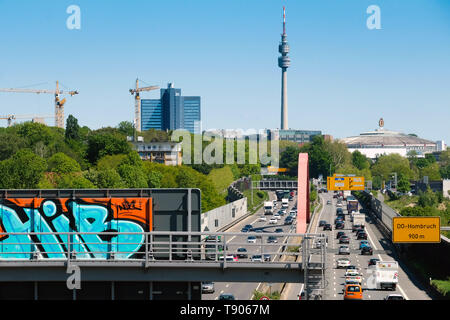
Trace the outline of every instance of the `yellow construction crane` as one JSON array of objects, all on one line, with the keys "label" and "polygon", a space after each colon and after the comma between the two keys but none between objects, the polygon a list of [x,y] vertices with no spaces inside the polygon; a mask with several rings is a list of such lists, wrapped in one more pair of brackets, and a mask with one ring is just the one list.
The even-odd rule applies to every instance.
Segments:
[{"label": "yellow construction crane", "polygon": [[11,114],[11,115],[0,116],[0,120],[1,119],[7,120],[7,126],[10,127],[13,125],[13,121],[17,119],[32,119],[32,122],[44,123],[43,120],[43,119],[48,118],[55,118],[55,115],[15,115]]},{"label": "yellow construction crane", "polygon": [[139,88],[139,79],[136,79],[136,88],[134,89],[130,89],[129,92],[133,95],[135,95],[135,115],[134,122],[135,130],[139,132],[141,131],[141,102],[139,93],[144,91],[148,91],[155,90],[159,89],[159,86],[153,86],[143,87]]},{"label": "yellow construction crane", "polygon": [[55,126],[60,128],[64,128],[64,105],[67,99],[60,100],[59,96],[64,94],[68,94],[72,96],[77,94],[80,92],[76,91],[65,91],[59,90],[59,84],[56,80],[56,90],[50,90],[26,89],[4,88],[0,88],[0,92],[5,92],[28,93],[34,93],[38,94],[42,93],[47,94],[55,94]]}]

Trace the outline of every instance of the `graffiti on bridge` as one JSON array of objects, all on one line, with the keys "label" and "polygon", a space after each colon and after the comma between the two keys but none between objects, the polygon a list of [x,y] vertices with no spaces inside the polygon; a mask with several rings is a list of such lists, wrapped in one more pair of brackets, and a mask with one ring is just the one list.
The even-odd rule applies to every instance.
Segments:
[{"label": "graffiti on bridge", "polygon": [[[152,198],[92,198],[72,199],[58,198],[54,199],[32,198],[11,198],[0,200],[0,259],[30,259],[36,252],[40,257],[53,259],[66,258],[68,252],[75,252],[77,258],[86,259],[107,259],[112,252],[117,259],[124,259],[131,258],[141,250],[145,241],[143,232],[152,230]],[[8,234],[12,233],[34,233],[58,232],[76,232],[83,233],[94,232],[97,234]],[[142,233],[140,234],[123,234],[125,233]],[[107,234],[109,231],[117,234]]]}]

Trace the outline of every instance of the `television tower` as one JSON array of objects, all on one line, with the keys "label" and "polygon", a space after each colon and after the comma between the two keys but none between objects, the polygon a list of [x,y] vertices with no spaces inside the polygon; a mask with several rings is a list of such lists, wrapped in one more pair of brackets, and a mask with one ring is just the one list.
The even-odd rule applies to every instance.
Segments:
[{"label": "television tower", "polygon": [[280,129],[284,130],[288,129],[287,98],[287,69],[290,65],[290,59],[287,55],[289,52],[289,47],[287,42],[286,27],[285,11],[285,7],[283,5],[283,33],[281,36],[281,41],[279,45],[279,51],[281,55],[278,59],[278,65],[282,70],[282,75],[281,98],[281,124]]}]

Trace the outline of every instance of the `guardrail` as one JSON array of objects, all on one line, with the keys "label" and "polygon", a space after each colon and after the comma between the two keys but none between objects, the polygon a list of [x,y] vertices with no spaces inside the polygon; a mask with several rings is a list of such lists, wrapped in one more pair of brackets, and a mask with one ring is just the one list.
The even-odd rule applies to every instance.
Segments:
[{"label": "guardrail", "polygon": [[[170,232],[158,231],[139,233],[131,232],[26,232],[0,233],[0,266],[7,266],[19,262],[23,265],[29,263],[35,265],[41,263],[47,264],[64,262],[69,263],[78,262],[101,263],[101,265],[119,263],[123,264],[127,262],[141,263],[148,267],[154,263],[163,262],[168,266],[183,263],[195,262],[204,265],[220,263],[221,268],[253,264],[276,265],[286,268],[300,263],[281,258],[285,256],[297,256],[302,255],[301,250],[294,252],[289,251],[289,240],[293,238],[300,238],[315,242],[319,239],[325,239],[325,234],[301,234],[266,232],[231,233],[227,232]],[[246,248],[248,257],[239,259],[238,255],[244,255],[237,248]]]}]

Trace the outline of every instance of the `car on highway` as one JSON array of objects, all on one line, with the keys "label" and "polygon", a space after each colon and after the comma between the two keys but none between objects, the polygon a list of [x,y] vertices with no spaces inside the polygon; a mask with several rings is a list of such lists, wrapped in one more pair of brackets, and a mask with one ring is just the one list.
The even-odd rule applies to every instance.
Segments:
[{"label": "car on highway", "polygon": [[343,246],[345,245],[341,246],[340,246],[338,250],[338,254],[340,255],[345,254],[349,255],[350,253],[350,248],[347,246]]},{"label": "car on highway", "polygon": [[375,263],[381,260],[377,258],[371,258],[368,263],[368,267],[373,266],[374,266],[377,264]]},{"label": "car on highway", "polygon": [[286,212],[282,210],[280,210],[276,213],[280,216],[284,216]]},{"label": "car on highway", "polygon": [[346,268],[346,272],[350,270],[353,270],[358,271],[358,268],[354,265],[350,265]]},{"label": "car on highway", "polygon": [[362,225],[361,225],[355,224],[357,225],[353,225],[352,228],[352,232],[357,232],[359,230],[364,230],[364,226]]},{"label": "car on highway", "polygon": [[390,294],[383,299],[385,300],[405,300],[405,299],[402,295],[398,294]]},{"label": "car on highway", "polygon": [[[230,262],[234,261],[238,261],[238,259],[237,255],[229,254],[227,254],[225,258],[225,260]],[[219,261],[223,261],[224,260],[224,256],[222,255],[219,256]]]},{"label": "car on highway", "polygon": [[340,207],[339,206],[336,210],[336,214],[338,215],[339,214],[343,214],[343,209]]},{"label": "car on highway", "polygon": [[238,258],[248,258],[247,250],[248,249],[241,247],[237,249],[237,254]]},{"label": "car on highway", "polygon": [[284,225],[291,225],[293,222],[293,218],[291,216],[287,216],[289,217],[286,217],[284,221]]},{"label": "car on highway", "polygon": [[348,244],[350,241],[349,237],[345,235],[344,235],[340,237],[339,240],[339,244],[343,244],[344,243]]},{"label": "car on highway", "polygon": [[367,240],[367,233],[363,231],[361,231],[357,233],[357,240],[358,240],[362,239]]},{"label": "car on highway", "polygon": [[349,269],[347,268],[345,273],[345,277],[350,276],[358,276],[360,275],[357,269]]},{"label": "car on highway", "polygon": [[343,290],[344,296],[344,300],[362,300],[363,298],[363,291],[361,285],[353,284],[347,284]]},{"label": "car on highway", "polygon": [[226,293],[222,293],[218,298],[218,300],[235,300],[235,298],[233,294]]},{"label": "car on highway", "polygon": [[267,221],[267,218],[263,215],[259,217],[258,221],[264,222]]},{"label": "car on highway", "polygon": [[262,255],[258,254],[254,255],[252,255],[251,260],[253,262],[263,262],[262,257]]},{"label": "car on highway", "polygon": [[344,222],[346,219],[345,218],[345,214],[341,213],[340,212],[337,216],[337,218],[341,218]]},{"label": "car on highway", "polygon": [[336,205],[338,207],[342,207],[343,206],[342,202],[338,201]]},{"label": "car on highway", "polygon": [[249,229],[251,232],[253,230],[253,226],[251,224],[247,224],[243,227]]},{"label": "car on highway", "polygon": [[364,246],[366,247],[362,247],[361,251],[361,255],[373,255],[373,251],[372,247],[368,246]]},{"label": "car on highway", "polygon": [[362,277],[359,275],[355,276],[346,276],[345,279],[345,284],[361,284],[362,280]]},{"label": "car on highway", "polygon": [[338,233],[337,231],[336,238],[337,239],[338,239],[342,236],[346,234],[345,233],[344,231],[339,231]]},{"label": "car on highway", "polygon": [[245,232],[250,232],[250,229],[244,227],[241,229],[241,232],[247,233]]},{"label": "car on highway", "polygon": [[328,223],[323,226],[323,231],[327,230],[332,231],[332,227],[331,224]]},{"label": "car on highway", "polygon": [[327,222],[324,220],[320,220],[319,223],[319,227],[323,227]]},{"label": "car on highway", "polygon": [[331,205],[332,204],[331,200],[328,200],[327,203],[327,205]]},{"label": "car on highway", "polygon": [[276,236],[269,236],[267,239],[267,243],[278,243],[278,240]]},{"label": "car on highway", "polygon": [[359,246],[360,251],[363,247],[371,246],[370,245],[370,243],[366,240],[361,240]]},{"label": "car on highway", "polygon": [[278,220],[278,219],[274,217],[269,220],[269,224],[277,224]]},{"label": "car on highway", "polygon": [[282,217],[278,214],[274,214],[276,215],[272,216],[278,220],[282,219],[280,218]]},{"label": "car on highway", "polygon": [[256,238],[261,238],[261,233],[263,233],[263,230],[259,229],[254,230],[255,233],[257,233],[256,236]]},{"label": "car on highway", "polygon": [[202,282],[202,293],[214,293],[215,291],[214,287],[214,283],[212,282]]},{"label": "car on highway", "polygon": [[340,258],[336,260],[336,267],[337,269],[342,268],[348,268],[346,267],[350,266],[350,260],[347,258]]},{"label": "car on highway", "polygon": [[283,233],[283,229],[281,228],[276,228],[275,231],[277,233]]},{"label": "car on highway", "polygon": [[250,243],[256,243],[257,240],[255,236],[248,236],[247,238],[247,242]]},{"label": "car on highway", "polygon": [[344,222],[343,221],[342,217],[337,217],[334,222],[335,224],[340,222]]},{"label": "car on highway", "polygon": [[266,261],[271,261],[271,255],[269,254],[263,254],[263,260]]},{"label": "car on highway", "polygon": [[343,222],[338,222],[337,224],[336,222],[335,229],[344,229],[344,225],[345,226]]},{"label": "car on highway", "polygon": [[283,215],[287,214],[287,210],[285,209],[280,210],[282,211],[282,215]]}]

